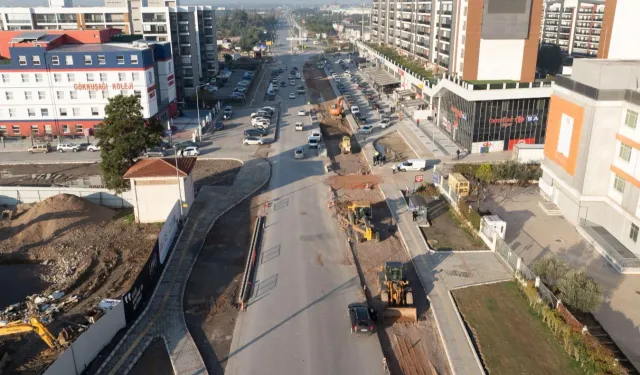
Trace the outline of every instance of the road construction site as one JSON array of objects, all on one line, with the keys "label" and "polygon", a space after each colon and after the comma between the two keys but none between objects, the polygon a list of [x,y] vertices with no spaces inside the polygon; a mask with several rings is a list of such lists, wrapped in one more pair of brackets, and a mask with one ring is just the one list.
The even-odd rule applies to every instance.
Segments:
[{"label": "road construction site", "polygon": [[[353,262],[358,271],[368,304],[378,312],[377,332],[387,363],[392,374],[420,375],[425,374],[451,374],[435,322],[428,305],[426,294],[418,279],[410,259],[401,242],[388,207],[377,186],[381,181],[380,177],[373,175],[363,158],[360,145],[343,118],[330,115],[331,107],[337,103],[333,90],[323,71],[316,69],[314,64],[304,71],[311,98],[325,98],[317,107],[317,115],[330,163],[330,176],[325,180],[334,198],[327,203],[335,212],[336,219],[349,236],[350,247],[345,246],[345,258]],[[384,304],[381,299],[379,288],[379,273],[385,262],[398,262],[404,265],[404,276],[412,289],[417,321],[383,324]],[[349,224],[349,204],[355,202],[371,206],[370,226],[373,231],[368,240],[364,240],[367,236],[366,231],[359,232]],[[398,150],[397,155],[398,160],[407,154],[408,147],[399,143],[399,137],[389,137],[382,141],[386,147],[393,147]],[[346,136],[350,138],[351,153],[343,153],[339,143]]]},{"label": "road construction site", "polygon": [[[63,336],[65,340],[71,340],[90,325],[92,319],[100,316],[99,303],[106,299],[119,298],[128,291],[153,249],[161,224],[136,224],[131,209],[115,210],[96,205],[74,195],[60,194],[35,204],[6,208],[0,226],[0,281],[5,285],[12,285],[0,294],[0,321],[9,322],[27,321],[33,317],[42,322],[55,338]],[[8,373],[39,374],[64,350],[64,345],[52,350],[34,333],[7,335],[0,334],[0,358],[7,354],[10,362],[3,370]],[[205,161],[196,165],[196,186],[201,180],[222,184],[232,182],[241,163],[230,161]],[[80,167],[86,172],[91,172],[93,165]],[[38,166],[38,172],[42,172],[43,166]]]}]

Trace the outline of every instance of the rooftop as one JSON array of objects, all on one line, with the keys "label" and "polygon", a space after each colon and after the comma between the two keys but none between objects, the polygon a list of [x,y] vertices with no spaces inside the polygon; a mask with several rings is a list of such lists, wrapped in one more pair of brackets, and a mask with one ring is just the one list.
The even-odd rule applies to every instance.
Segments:
[{"label": "rooftop", "polygon": [[184,157],[182,158],[177,158],[178,172],[176,174],[176,160],[169,158],[153,158],[140,160],[127,171],[123,177],[126,179],[141,178],[166,177],[174,177],[177,175],[184,177],[188,176],[192,171],[196,163],[197,158],[193,157]]},{"label": "rooftop", "polygon": [[53,49],[53,51],[60,52],[110,52],[133,51],[143,50],[149,47],[147,44],[142,44],[138,46],[130,44],[118,43],[107,43],[103,44],[66,44]]}]

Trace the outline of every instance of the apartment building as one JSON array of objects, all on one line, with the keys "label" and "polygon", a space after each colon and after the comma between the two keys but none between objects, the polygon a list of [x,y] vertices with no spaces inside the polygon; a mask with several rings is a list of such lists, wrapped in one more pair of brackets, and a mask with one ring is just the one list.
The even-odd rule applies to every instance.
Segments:
[{"label": "apartment building", "polygon": [[498,79],[530,82],[534,80],[542,6],[542,0],[434,0],[416,1],[376,0],[373,5],[372,16],[372,39],[380,43],[396,47],[399,53],[414,57],[437,72],[443,72],[469,80],[494,80]]},{"label": "apartment building", "polygon": [[105,0],[104,7],[10,7],[0,8],[0,30],[80,30],[113,28],[122,30],[126,34],[143,35],[144,39],[149,41],[170,42],[176,66],[176,83],[180,102],[194,95],[196,86],[213,78],[218,72],[215,18],[215,6],[175,6],[176,0]]},{"label": "apartment building", "polygon": [[577,56],[596,57],[599,49],[604,16],[605,8],[605,0],[555,0],[544,3],[543,20],[541,27],[541,34],[540,43],[557,44],[565,54]]},{"label": "apartment building", "polygon": [[146,118],[156,117],[166,121],[177,113],[176,93],[171,48],[169,42],[159,43],[146,42],[142,40],[130,43],[120,43],[112,41],[120,32],[114,28],[102,30],[5,31],[0,31],[0,106],[0,133],[4,136],[30,136],[35,138],[53,135],[87,135],[103,120],[105,107],[111,97],[121,94],[138,96],[142,107],[142,115]]},{"label": "apartment building", "polygon": [[597,57],[609,59],[640,59],[640,44],[637,39],[640,34],[640,22],[638,22],[638,16],[640,13],[640,1],[636,0],[607,0],[602,24],[601,37],[602,42],[599,46]]},{"label": "apartment building", "polygon": [[640,124],[638,118],[640,111],[640,95],[638,84],[640,77],[640,60],[576,59],[571,76],[557,76],[551,100],[545,147],[545,158],[542,164],[543,175],[540,181],[541,192],[556,205],[562,215],[585,232],[591,235],[608,254],[607,258],[618,267],[628,267],[635,258],[636,266],[640,267],[637,257],[640,253]]}]

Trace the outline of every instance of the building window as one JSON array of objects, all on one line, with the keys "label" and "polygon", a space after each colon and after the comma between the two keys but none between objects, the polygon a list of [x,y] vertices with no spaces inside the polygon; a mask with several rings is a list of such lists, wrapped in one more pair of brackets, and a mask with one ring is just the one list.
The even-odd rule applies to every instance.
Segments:
[{"label": "building window", "polygon": [[69,55],[66,55],[65,58],[65,64],[68,65],[73,65],[73,56]]},{"label": "building window", "polygon": [[629,236],[635,244],[637,242],[639,230],[640,228],[636,225],[633,223],[631,223],[630,233]]},{"label": "building window", "polygon": [[12,131],[14,135],[19,135],[21,134],[20,127],[21,126],[15,125],[12,126]]},{"label": "building window", "polygon": [[77,91],[70,91],[70,99],[76,99],[78,98],[77,93]]},{"label": "building window", "polygon": [[56,98],[59,100],[63,100],[64,98],[64,92],[62,91],[57,91],[56,94]]},{"label": "building window", "polygon": [[108,99],[109,95],[107,90],[102,90],[102,98],[104,99]]},{"label": "building window", "polygon": [[19,56],[19,65],[23,66],[27,64],[27,61],[26,56]]},{"label": "building window", "polygon": [[624,180],[620,177],[617,175],[615,175],[614,182],[613,186],[615,190],[621,193],[625,192],[624,191],[625,185],[626,184]]},{"label": "building window", "polygon": [[32,92],[30,91],[26,91],[24,92],[25,100],[32,100],[33,96],[32,98]]},{"label": "building window", "polygon": [[5,83],[9,83],[10,81],[10,75],[8,74],[2,74],[2,82]]},{"label": "building window", "polygon": [[22,83],[28,83],[29,81],[29,75],[27,74],[21,74]]},{"label": "building window", "polygon": [[39,66],[41,64],[40,57],[41,56],[33,55],[32,58],[32,62],[34,66]]},{"label": "building window", "polygon": [[35,76],[35,81],[38,82],[43,82],[43,78],[42,74],[38,73],[36,73]]},{"label": "building window", "polygon": [[132,79],[135,83],[135,81],[139,81],[139,73],[137,72],[133,72],[132,75]]},{"label": "building window", "polygon": [[75,74],[73,73],[68,73],[67,76],[69,82],[75,82]]},{"label": "building window", "polygon": [[106,82],[107,80],[107,73],[100,73],[100,81],[102,82]]},{"label": "building window", "polygon": [[39,131],[38,125],[31,125],[31,134],[36,135],[38,135]]},{"label": "building window", "polygon": [[89,95],[90,99],[96,99],[97,97],[97,92],[95,91],[89,91]]},{"label": "building window", "polygon": [[117,60],[117,64],[122,65],[125,63],[125,59],[123,55],[120,55],[116,56]]},{"label": "building window", "polygon": [[69,132],[69,125],[65,124],[62,124],[62,129],[63,133],[68,134]]},{"label": "building window", "polygon": [[125,81],[126,79],[126,73],[118,73],[118,78],[120,82]]},{"label": "building window", "polygon": [[92,107],[91,110],[92,116],[99,116],[99,109],[96,107]]},{"label": "building window", "polygon": [[27,109],[28,115],[28,117],[35,117],[36,115],[35,109],[29,108]]},{"label": "building window", "polygon": [[88,73],[86,74],[87,82],[93,82],[94,80],[94,74],[92,73]]},{"label": "building window", "polygon": [[46,99],[46,95],[45,91],[38,91],[38,99],[40,100],[44,100]]},{"label": "building window", "polygon": [[61,108],[59,109],[60,115],[61,116],[62,116],[66,117],[67,115],[67,109],[65,108]]},{"label": "building window", "polygon": [[631,158],[631,147],[625,144],[621,144],[620,146],[619,155],[620,159],[624,160],[625,162],[629,162]]},{"label": "building window", "polygon": [[7,91],[6,90],[5,95],[7,101],[12,100],[13,100],[13,93],[11,91]]},{"label": "building window", "polygon": [[1,127],[0,125],[0,135],[2,135],[3,136],[7,134],[7,130],[6,126],[2,125]]},{"label": "building window", "polygon": [[41,108],[41,116],[45,117],[49,116],[49,113],[47,108]]},{"label": "building window", "polygon": [[81,124],[76,124],[76,133],[83,133],[83,128]]},{"label": "building window", "polygon": [[92,56],[90,55],[84,55],[84,61],[85,65],[92,65]]},{"label": "building window", "polygon": [[45,130],[45,134],[52,134],[52,129],[51,125],[47,124],[45,124],[44,127]]},{"label": "building window", "polygon": [[561,119],[560,129],[560,133],[558,139],[557,147],[557,151],[566,157],[568,157],[570,152],[572,134],[573,132],[574,119],[570,116],[563,113]]},{"label": "building window", "polygon": [[16,109],[11,109],[11,108],[8,110],[9,114],[9,118],[13,118],[16,117]]},{"label": "building window", "polygon": [[134,90],[134,96],[139,99],[141,98],[141,91],[139,90]]},{"label": "building window", "polygon": [[80,116],[80,108],[72,108],[72,112],[74,117],[76,117]]},{"label": "building window", "polygon": [[638,113],[634,111],[630,110],[627,110],[625,118],[625,125],[633,129],[635,129],[637,124],[638,117]]},{"label": "building window", "polygon": [[131,60],[131,64],[138,64],[138,56],[136,55],[132,55],[130,56]]},{"label": "building window", "polygon": [[54,73],[54,82],[62,82],[62,75],[58,73]]},{"label": "building window", "polygon": [[52,65],[59,65],[59,58],[56,54],[56,56],[52,56]]},{"label": "building window", "polygon": [[106,64],[106,60],[104,55],[98,55],[98,64],[100,65],[104,65]]}]

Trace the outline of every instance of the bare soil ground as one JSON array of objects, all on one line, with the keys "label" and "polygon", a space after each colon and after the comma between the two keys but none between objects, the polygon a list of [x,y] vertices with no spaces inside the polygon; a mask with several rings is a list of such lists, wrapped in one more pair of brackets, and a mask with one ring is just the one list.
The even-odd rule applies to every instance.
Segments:
[{"label": "bare soil ground", "polygon": [[408,159],[417,157],[411,149],[406,143],[400,134],[396,131],[388,134],[376,140],[374,146],[386,156],[387,162],[401,162]]},{"label": "bare soil ground", "polygon": [[101,176],[100,168],[97,162],[92,164],[52,164],[30,165],[0,165],[0,186],[43,186],[47,187],[57,185],[66,185],[71,181],[80,178],[92,176]]},{"label": "bare soil ground", "polygon": [[146,375],[150,374],[157,375],[174,375],[174,373],[169,355],[164,341],[161,337],[156,337],[150,343],[136,363],[128,373],[130,375]]},{"label": "bare soil ground", "polygon": [[474,236],[469,229],[463,227],[456,215],[451,209],[434,218],[431,218],[431,227],[421,227],[423,235],[431,247],[436,250],[443,251],[449,251],[453,250],[457,251],[470,250],[487,250],[486,246],[482,240]]},{"label": "bare soil ground", "polygon": [[303,76],[306,82],[306,86],[309,91],[310,100],[313,105],[335,99],[336,96],[325,73],[324,69],[318,69],[316,65],[318,59],[314,59],[304,64],[303,69]]},{"label": "bare soil ground", "polygon": [[231,186],[233,183],[242,166],[241,162],[233,160],[210,160],[200,159],[196,161],[195,169],[192,172],[195,190],[198,191],[203,185]]},{"label": "bare soil ground", "polygon": [[187,325],[205,362],[209,374],[222,375],[226,366],[226,358],[229,353],[233,331],[238,312],[236,300],[255,222],[258,211],[267,200],[266,196],[257,195],[242,202],[219,219],[208,235],[203,248],[188,280],[183,303]]}]

